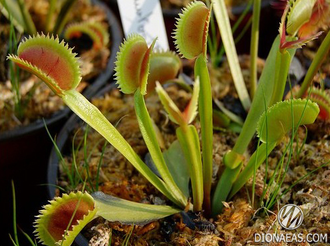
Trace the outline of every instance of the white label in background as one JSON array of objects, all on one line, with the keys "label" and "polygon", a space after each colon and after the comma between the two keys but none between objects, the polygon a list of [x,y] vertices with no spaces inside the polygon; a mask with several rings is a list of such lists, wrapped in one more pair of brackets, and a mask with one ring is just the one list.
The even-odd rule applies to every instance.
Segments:
[{"label": "white label in background", "polygon": [[169,46],[164,23],[161,6],[159,0],[117,0],[124,31],[126,37],[131,34],[135,33],[139,34],[144,37],[149,46],[156,37],[157,39],[155,49],[169,50]]}]

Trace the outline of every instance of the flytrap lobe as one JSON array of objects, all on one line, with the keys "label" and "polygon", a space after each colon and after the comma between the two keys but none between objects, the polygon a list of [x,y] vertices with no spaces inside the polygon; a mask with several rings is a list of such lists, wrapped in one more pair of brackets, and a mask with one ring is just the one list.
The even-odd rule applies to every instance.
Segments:
[{"label": "flytrap lobe", "polygon": [[281,49],[300,48],[308,42],[320,36],[322,32],[318,32],[320,28],[325,25],[327,18],[329,14],[329,3],[325,0],[311,0],[307,1],[303,0],[290,0],[287,5],[285,9],[281,20],[280,29],[281,43],[280,45]]},{"label": "flytrap lobe", "polygon": [[40,215],[38,215],[35,224],[35,233],[40,242],[49,246],[57,245],[68,246],[72,244],[75,238],[84,227],[88,223],[93,219],[96,213],[94,199],[89,194],[80,192],[74,193],[73,192],[69,194],[65,194],[61,197],[58,197],[53,200],[40,211]]},{"label": "flytrap lobe", "polygon": [[7,57],[20,67],[34,74],[42,80],[59,96],[63,96],[64,91],[72,90],[77,87],[81,80],[81,75],[78,60],[75,53],[73,53],[71,48],[57,37],[41,34],[42,35],[37,34],[36,36],[30,37],[21,42],[18,48],[17,55],[10,55]]},{"label": "flytrap lobe", "polygon": [[182,14],[179,14],[179,18],[177,20],[176,29],[174,33],[175,44],[178,51],[182,56],[188,59],[192,59],[202,54],[206,55],[207,43],[208,30],[210,18],[210,11],[203,2],[198,1],[194,1],[184,8]]}]

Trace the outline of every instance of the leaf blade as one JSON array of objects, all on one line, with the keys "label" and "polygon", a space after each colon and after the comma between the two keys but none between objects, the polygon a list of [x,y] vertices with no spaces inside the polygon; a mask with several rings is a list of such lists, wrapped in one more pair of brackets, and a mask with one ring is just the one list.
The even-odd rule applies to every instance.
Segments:
[{"label": "leaf blade", "polygon": [[129,201],[108,195],[101,192],[96,192],[91,195],[95,201],[95,205],[97,209],[97,215],[101,216],[106,219],[110,221],[117,221],[126,224],[134,224],[143,225],[155,220],[157,220],[180,212],[181,210],[168,206],[162,205],[155,205],[138,203]]}]

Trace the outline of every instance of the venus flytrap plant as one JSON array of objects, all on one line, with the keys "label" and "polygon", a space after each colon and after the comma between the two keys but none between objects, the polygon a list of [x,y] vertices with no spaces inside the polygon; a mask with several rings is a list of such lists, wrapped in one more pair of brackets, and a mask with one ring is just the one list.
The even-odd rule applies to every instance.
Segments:
[{"label": "venus flytrap plant", "polygon": [[[195,83],[190,101],[184,112],[180,111],[158,81],[162,83],[169,79],[165,76],[177,74],[182,64],[171,54],[152,53],[155,40],[149,47],[141,36],[137,35],[130,36],[123,44],[117,56],[116,77],[119,87],[124,94],[134,94],[134,106],[140,130],[158,174],[154,173],[141,159],[113,125],[102,115],[100,111],[75,90],[80,80],[80,74],[75,55],[62,43],[56,39],[38,35],[23,42],[18,49],[18,56],[8,56],[22,68],[35,74],[40,78],[82,119],[102,135],[111,144],[153,185],[171,201],[175,204],[177,208],[133,203],[97,192],[86,196],[81,193],[67,195],[48,206],[39,219],[37,229],[42,240],[49,240],[54,244],[69,243],[85,224],[97,216],[101,216],[108,220],[126,223],[142,223],[164,217],[176,213],[185,208],[201,211],[204,207],[206,216],[211,213],[211,188],[213,156],[212,94],[207,66],[206,47],[210,11],[202,2],[192,2],[180,16],[175,34],[177,48],[182,55],[189,59],[195,59]],[[221,202],[234,195],[246,182],[267,157],[271,151],[289,130],[295,130],[299,125],[314,122],[319,110],[317,105],[309,100],[293,100],[281,102],[283,95],[283,84],[285,83],[290,63],[296,48],[311,38],[295,39],[298,32],[290,29],[290,35],[286,28],[285,22],[293,21],[294,8],[287,8],[283,16],[279,35],[275,40],[267,60],[247,118],[241,133],[233,150],[225,155],[224,160],[225,170],[218,183],[212,202],[212,215],[215,216],[220,213],[222,206]],[[154,127],[146,107],[144,96],[152,91],[155,86],[160,99],[171,120],[179,125],[176,131],[178,141],[174,142],[170,148],[162,153]],[[168,157],[177,151],[181,147],[191,180],[193,207],[189,204],[189,190],[186,178],[182,186],[175,177]],[[262,143],[250,159],[246,168],[241,172],[245,150],[257,128]],[[66,212],[68,207],[70,218],[52,237],[53,227],[48,224],[56,217],[58,212]],[[202,147],[196,129],[191,123],[197,115],[197,106],[200,115]],[[162,66],[167,62],[172,65],[166,71]],[[153,74],[155,70],[165,71],[157,75]],[[283,119],[282,115],[291,116]],[[151,59],[156,63],[150,65]],[[79,210],[80,216],[75,216]]]},{"label": "venus flytrap plant", "polygon": [[202,141],[203,176],[204,188],[204,208],[208,213],[211,208],[211,187],[213,164],[213,134],[212,111],[212,97],[211,86],[207,64],[207,41],[209,21],[210,21],[211,10],[207,8],[205,4],[201,2],[195,1],[185,8],[179,18],[176,25],[176,29],[174,33],[175,43],[180,54],[187,59],[196,59],[194,68],[195,76],[199,78],[200,83],[199,106],[199,111],[201,127]]}]

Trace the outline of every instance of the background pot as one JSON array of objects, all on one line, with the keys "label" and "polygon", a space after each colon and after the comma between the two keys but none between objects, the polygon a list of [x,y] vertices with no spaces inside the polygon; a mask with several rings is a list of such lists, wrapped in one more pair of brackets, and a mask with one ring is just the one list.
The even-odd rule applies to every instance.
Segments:
[{"label": "background pot", "polygon": [[[1,203],[0,208],[2,211],[6,211],[1,217],[2,226],[1,231],[2,245],[12,245],[7,234],[13,232],[12,227],[12,196],[10,183],[13,179],[15,183],[17,202],[17,220],[20,228],[31,235],[34,216],[47,200],[47,188],[42,185],[47,183],[46,176],[47,165],[46,165],[52,145],[44,126],[44,122],[41,119],[29,125],[10,131],[0,133],[0,181],[2,201],[7,201]],[[97,92],[101,87],[105,85],[112,75],[117,52],[123,37],[120,25],[112,11],[103,3],[98,0],[93,0],[92,3],[100,6],[106,13],[110,29],[111,51],[106,68],[94,79],[92,84],[82,93],[89,98]],[[68,118],[70,113],[70,109],[66,108],[56,113],[50,118],[45,120],[46,124],[53,135],[59,131],[64,123]],[[23,237],[21,241],[26,241]]]}]

